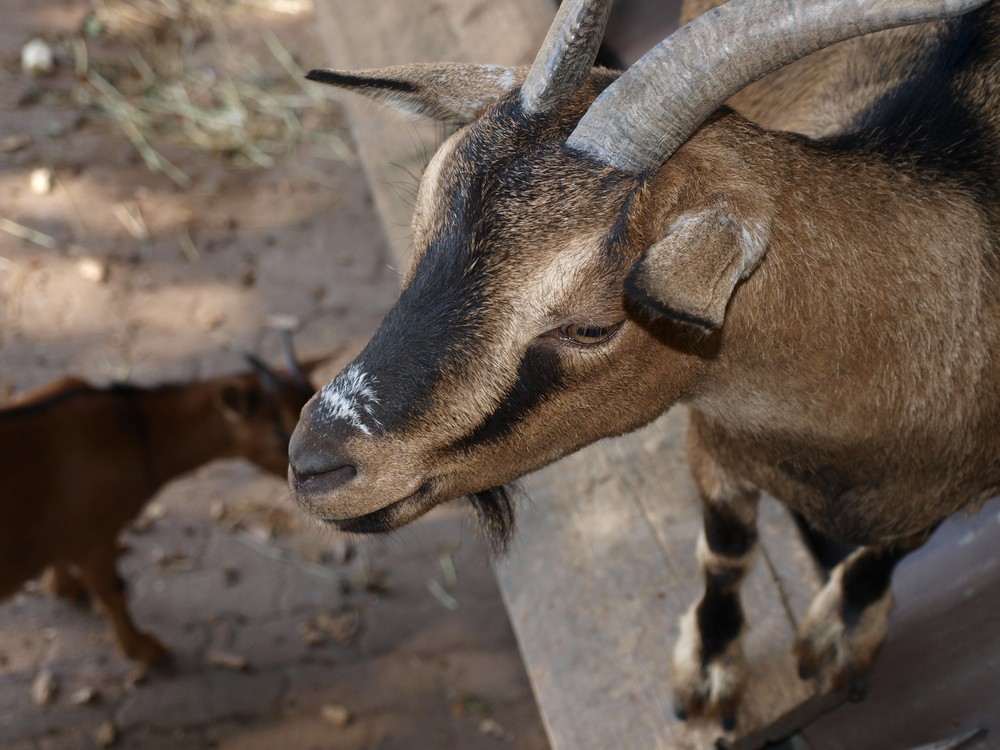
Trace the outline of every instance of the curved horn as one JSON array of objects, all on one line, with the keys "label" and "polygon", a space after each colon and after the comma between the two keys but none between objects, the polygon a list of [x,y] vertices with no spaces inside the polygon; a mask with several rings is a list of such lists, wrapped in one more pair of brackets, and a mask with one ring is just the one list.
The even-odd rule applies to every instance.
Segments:
[{"label": "curved horn", "polygon": [[286,365],[290,374],[300,383],[310,385],[309,379],[302,367],[296,355],[294,347],[292,331],[286,328],[281,330],[281,338],[286,360]]},{"label": "curved horn", "polygon": [[984,5],[989,0],[733,0],[693,20],[648,52],[597,98],[566,143],[603,163],[629,173],[644,174],[657,168],[723,103],[748,84],[778,68],[839,41],[885,29],[958,15]]},{"label": "curved horn", "polygon": [[603,35],[613,0],[564,0],[534,61],[521,91],[521,104],[528,113],[536,113],[548,110],[579,87],[593,66]]}]

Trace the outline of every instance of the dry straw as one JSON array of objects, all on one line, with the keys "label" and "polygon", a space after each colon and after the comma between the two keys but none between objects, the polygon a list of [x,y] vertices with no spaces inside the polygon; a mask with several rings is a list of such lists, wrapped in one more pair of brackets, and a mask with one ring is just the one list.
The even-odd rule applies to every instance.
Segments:
[{"label": "dry straw", "polygon": [[[179,146],[209,152],[236,165],[266,167],[306,137],[321,139],[339,160],[352,157],[337,106],[319,90],[305,84],[303,70],[268,26],[280,14],[308,12],[308,0],[93,0],[94,12],[69,47],[84,96],[119,125],[149,167],[163,173],[183,188],[190,186],[190,177],[161,153],[164,146]],[[260,29],[252,44],[230,42],[230,32],[238,27],[245,36],[251,29]],[[210,65],[202,50],[208,43],[216,46]]]}]

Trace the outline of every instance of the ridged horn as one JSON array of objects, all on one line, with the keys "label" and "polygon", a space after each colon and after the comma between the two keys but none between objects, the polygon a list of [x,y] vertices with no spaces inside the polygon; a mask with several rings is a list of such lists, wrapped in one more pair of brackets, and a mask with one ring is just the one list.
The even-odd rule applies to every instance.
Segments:
[{"label": "ridged horn", "polygon": [[629,173],[644,174],[656,169],[722,104],[741,89],[770,72],[834,43],[880,30],[960,15],[986,4],[990,0],[732,0],[680,28],[636,62],[597,98],[566,143],[603,163]]},{"label": "ridged horn", "polygon": [[281,330],[281,339],[286,361],[286,366],[290,374],[301,384],[310,385],[309,379],[296,355],[293,340],[293,335],[291,330],[286,328]]},{"label": "ridged horn", "polygon": [[521,91],[521,104],[528,113],[546,112],[579,87],[593,66],[603,35],[613,0],[564,0],[532,65]]}]

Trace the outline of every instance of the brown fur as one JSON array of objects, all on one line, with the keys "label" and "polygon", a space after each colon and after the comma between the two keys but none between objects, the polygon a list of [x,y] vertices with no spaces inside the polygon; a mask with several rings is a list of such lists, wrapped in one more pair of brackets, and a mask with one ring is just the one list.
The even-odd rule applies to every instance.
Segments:
[{"label": "brown fur", "polygon": [[66,378],[30,393],[0,409],[0,453],[4,458],[4,470],[0,475],[4,522],[0,527],[0,599],[6,598],[48,567],[45,583],[51,593],[74,597],[83,588],[102,606],[112,623],[118,647],[124,655],[146,666],[164,658],[168,650],[154,636],[137,630],[128,613],[123,589],[115,569],[119,533],[164,483],[211,460],[226,457],[243,457],[282,477],[287,468],[287,440],[301,408],[314,390],[294,378],[273,373],[267,384],[259,373],[220,377],[187,385],[143,389],[121,386],[100,390],[77,378]]},{"label": "brown fur", "polygon": [[[814,527],[845,542],[904,547],[951,513],[975,506],[1000,488],[1000,236],[997,125],[1000,121],[1000,8],[995,5],[964,19],[872,34],[822,51],[751,86],[713,116],[656,173],[640,179],[600,166],[562,145],[576,122],[614,75],[598,69],[576,95],[543,117],[525,118],[515,92],[496,93],[494,103],[446,142],[429,166],[420,187],[414,223],[415,262],[399,302],[365,352],[307,406],[292,442],[292,487],[297,500],[322,519],[352,531],[382,531],[406,523],[441,501],[507,482],[601,437],[625,433],[655,418],[677,401],[691,405],[690,464],[707,507],[735,507],[762,488],[801,512]],[[720,706],[703,701],[704,671],[678,687],[682,704],[729,712],[742,684],[733,649],[701,666],[730,686]],[[865,648],[833,645],[858,660],[836,663],[835,682],[867,667],[885,633],[874,609]],[[574,324],[608,332],[605,339],[585,347],[563,335]],[[416,91],[440,92],[441,83],[394,70]],[[921,86],[933,87],[922,111],[907,110]],[[692,639],[678,662],[689,666],[702,643]],[[716,2],[688,4],[689,16]],[[714,594],[732,609],[734,592]]]}]

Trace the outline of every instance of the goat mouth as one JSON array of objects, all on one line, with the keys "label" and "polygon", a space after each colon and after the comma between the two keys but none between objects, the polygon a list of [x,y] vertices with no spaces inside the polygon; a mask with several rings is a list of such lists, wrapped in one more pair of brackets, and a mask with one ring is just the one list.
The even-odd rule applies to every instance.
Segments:
[{"label": "goat mouth", "polygon": [[[447,498],[434,498],[434,487],[432,482],[427,482],[410,495],[370,513],[347,519],[322,519],[327,523],[344,532],[363,534],[376,534],[391,531],[416,519]],[[505,554],[515,531],[514,508],[511,488],[501,485],[467,495],[478,520],[480,528],[493,554],[499,557]]]},{"label": "goat mouth", "polygon": [[[426,482],[415,492],[382,508],[353,518],[324,518],[325,523],[352,534],[382,534],[414,521],[446,498],[434,498],[434,488],[432,482]],[[511,488],[501,485],[477,492],[471,493],[467,496],[478,521],[480,529],[494,555],[500,557],[506,553],[514,534],[514,502]]]},{"label": "goat mouth", "polygon": [[345,532],[363,534],[376,534],[391,531],[412,521],[429,510],[436,502],[425,502],[433,496],[433,483],[426,482],[411,494],[369,513],[351,518],[336,519],[324,517],[323,521]]}]

